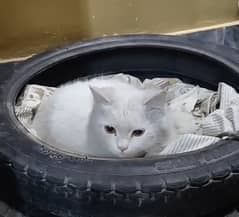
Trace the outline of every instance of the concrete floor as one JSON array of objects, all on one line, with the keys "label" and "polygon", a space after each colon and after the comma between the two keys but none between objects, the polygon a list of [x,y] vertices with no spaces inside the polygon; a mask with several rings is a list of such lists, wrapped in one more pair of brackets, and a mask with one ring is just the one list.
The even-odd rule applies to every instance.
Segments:
[{"label": "concrete floor", "polygon": [[24,215],[17,211],[13,209],[3,202],[0,202],[0,217],[24,217]]},{"label": "concrete floor", "polygon": [[239,217],[239,213],[236,211],[234,211],[234,212],[224,217]]},{"label": "concrete floor", "polygon": [[[25,216],[19,212],[13,209],[3,202],[0,202],[0,217],[27,217]],[[236,211],[233,212],[225,216],[226,217],[239,217],[239,213]]]}]

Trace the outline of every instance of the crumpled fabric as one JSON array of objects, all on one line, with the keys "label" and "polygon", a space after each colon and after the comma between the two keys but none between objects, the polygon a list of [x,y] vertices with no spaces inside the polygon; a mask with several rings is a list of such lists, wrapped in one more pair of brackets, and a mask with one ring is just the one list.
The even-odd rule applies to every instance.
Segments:
[{"label": "crumpled fabric", "polygon": [[[218,84],[218,91],[213,91],[197,86],[185,83],[178,79],[174,78],[162,78],[146,79],[142,82],[136,77],[124,74],[117,74],[104,76],[104,79],[116,79],[144,89],[157,88],[166,91],[167,95],[166,97],[170,109],[176,112],[178,111],[183,112],[187,115],[189,121],[193,122],[193,128],[189,129],[184,128],[183,124],[179,127],[177,136],[175,140],[170,142],[162,152],[158,153],[154,153],[154,155],[165,155],[181,153],[198,150],[218,142],[221,138],[218,136],[224,133],[233,133],[239,131],[239,95],[234,88],[227,84],[222,82]],[[31,125],[38,108],[42,101],[46,100],[54,91],[56,87],[50,87],[30,84],[25,87],[22,95],[18,99],[15,108],[16,115],[21,123],[31,132],[37,136],[37,132],[32,129]]]}]

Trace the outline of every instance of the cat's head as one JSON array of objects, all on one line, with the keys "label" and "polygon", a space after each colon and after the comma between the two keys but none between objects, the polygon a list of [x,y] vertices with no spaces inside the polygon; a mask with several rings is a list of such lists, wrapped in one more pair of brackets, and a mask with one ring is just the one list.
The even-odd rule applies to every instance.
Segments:
[{"label": "cat's head", "polygon": [[126,91],[116,91],[111,87],[104,88],[90,87],[94,101],[94,105],[91,117],[90,126],[91,136],[95,137],[100,143],[100,148],[107,149],[112,156],[117,157],[139,157],[143,155],[153,146],[157,144],[163,148],[164,143],[167,139],[169,131],[167,122],[168,118],[166,109],[165,94],[157,90],[132,90],[128,92]]}]

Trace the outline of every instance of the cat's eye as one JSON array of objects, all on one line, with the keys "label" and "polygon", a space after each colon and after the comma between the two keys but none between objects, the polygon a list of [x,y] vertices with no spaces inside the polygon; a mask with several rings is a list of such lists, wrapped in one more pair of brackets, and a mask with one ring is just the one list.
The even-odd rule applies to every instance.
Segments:
[{"label": "cat's eye", "polygon": [[104,126],[105,131],[110,134],[115,134],[116,136],[116,129],[114,127],[106,125],[107,126]]},{"label": "cat's eye", "polygon": [[145,131],[145,129],[136,129],[138,130],[134,130],[131,135],[134,136],[138,137],[143,135]]}]

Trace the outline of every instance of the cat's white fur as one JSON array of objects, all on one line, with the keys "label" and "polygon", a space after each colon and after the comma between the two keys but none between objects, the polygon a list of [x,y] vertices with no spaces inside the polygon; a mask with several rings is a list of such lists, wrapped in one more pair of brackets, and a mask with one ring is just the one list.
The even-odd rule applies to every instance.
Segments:
[{"label": "cat's white fur", "polygon": [[[46,142],[59,149],[75,153],[82,153],[94,156],[105,157],[137,157],[147,152],[160,152],[168,141],[174,136],[174,125],[165,101],[165,95],[158,90],[152,89],[147,90],[138,88],[121,81],[106,79],[93,79],[86,81],[79,81],[64,85],[56,90],[46,101],[42,103],[35,117],[32,125],[41,139]],[[140,136],[132,136],[132,131],[138,129],[143,129],[146,131]],[[105,129],[105,125],[112,126],[117,130],[115,134],[108,133]],[[124,151],[121,150],[124,146]]]}]

